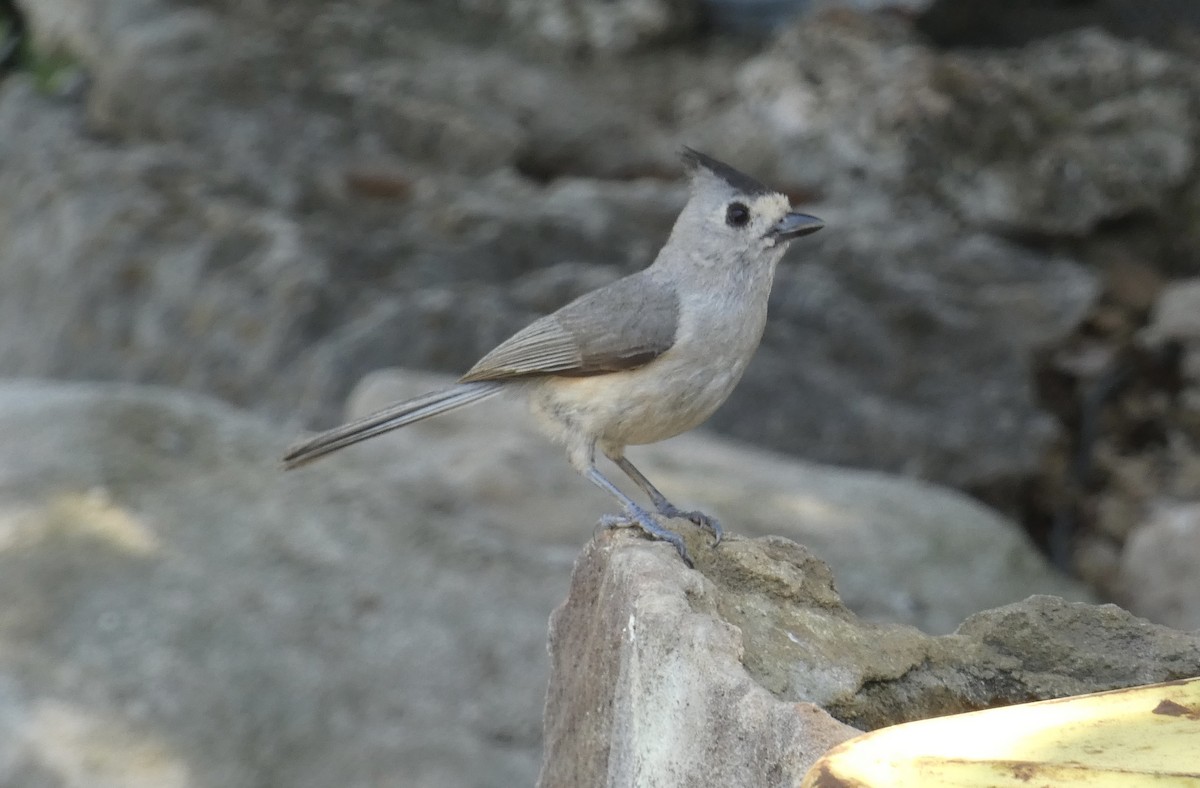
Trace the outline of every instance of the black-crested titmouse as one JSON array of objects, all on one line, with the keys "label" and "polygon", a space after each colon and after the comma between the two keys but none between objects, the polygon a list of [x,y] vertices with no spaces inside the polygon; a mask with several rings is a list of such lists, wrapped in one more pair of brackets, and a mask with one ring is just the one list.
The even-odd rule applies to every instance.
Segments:
[{"label": "black-crested titmouse", "polygon": [[452,387],[395,405],[296,444],[282,459],[289,470],[360,441],[510,390],[524,394],[547,435],[565,446],[574,469],[621,501],[625,514],[602,518],[603,526],[635,525],[651,536],[671,543],[686,563],[692,565],[680,535],[668,529],[600,473],[594,460],[597,447],[648,494],[659,514],[667,518],[685,518],[713,532],[717,544],[723,535],[719,523],[707,514],[676,509],[624,456],[625,446],[657,442],[692,429],[708,418],[730,395],[761,340],[775,268],[791,240],[823,228],[821,219],[792,211],[788,198],[729,166],[686,147],[681,156],[691,176],[691,195],[655,261],[647,268],[587,294],[529,325],[486,355]]}]

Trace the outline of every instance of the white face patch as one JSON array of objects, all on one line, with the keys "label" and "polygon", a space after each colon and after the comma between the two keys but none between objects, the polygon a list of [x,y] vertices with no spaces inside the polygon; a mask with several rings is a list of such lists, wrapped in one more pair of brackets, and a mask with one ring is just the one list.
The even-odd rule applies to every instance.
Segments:
[{"label": "white face patch", "polygon": [[[714,229],[719,228],[723,236],[734,238],[742,238],[747,246],[774,247],[778,241],[767,232],[792,209],[786,196],[778,193],[751,196],[734,195],[714,209],[710,217]],[[750,219],[744,224],[739,226],[730,224],[730,209],[736,203],[746,207]]]}]

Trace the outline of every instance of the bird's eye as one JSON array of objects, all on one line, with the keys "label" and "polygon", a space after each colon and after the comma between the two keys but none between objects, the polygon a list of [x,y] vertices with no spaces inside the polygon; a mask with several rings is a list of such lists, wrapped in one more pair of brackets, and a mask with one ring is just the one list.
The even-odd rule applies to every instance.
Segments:
[{"label": "bird's eye", "polygon": [[748,208],[745,204],[738,202],[734,202],[728,205],[725,219],[727,224],[732,227],[741,227],[747,224],[750,219],[750,212]]}]

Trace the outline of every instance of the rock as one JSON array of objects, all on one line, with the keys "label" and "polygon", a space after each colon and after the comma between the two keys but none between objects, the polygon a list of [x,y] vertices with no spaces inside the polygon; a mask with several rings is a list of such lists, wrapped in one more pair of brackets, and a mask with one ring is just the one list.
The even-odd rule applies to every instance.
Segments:
[{"label": "rock", "polygon": [[1103,576],[1113,597],[1131,610],[1153,621],[1182,629],[1200,629],[1200,578],[1195,569],[1200,556],[1200,510],[1194,502],[1200,494],[1200,454],[1195,450],[1195,439],[1200,422],[1200,280],[1191,278],[1169,282],[1153,306],[1147,324],[1137,335],[1138,347],[1172,361],[1171,374],[1157,382],[1162,390],[1158,412],[1137,401],[1120,407],[1134,426],[1144,430],[1148,424],[1159,424],[1162,437],[1132,452],[1128,448],[1110,451],[1105,463],[1105,476],[1111,480],[1111,497],[1124,503],[1122,547]]},{"label": "rock", "polygon": [[882,17],[828,14],[792,25],[772,46],[746,62],[737,77],[738,89],[716,108],[707,108],[707,139],[733,138],[763,161],[778,160],[782,177],[850,205],[874,188],[886,189],[908,217],[925,207],[949,214],[969,226],[1005,235],[1082,237],[1096,231],[1102,222],[1148,214],[1169,214],[1181,188],[1192,182],[1200,132],[1200,77],[1190,59],[1092,31],[1065,34],[1015,51],[939,52],[926,48],[911,30]]},{"label": "rock", "polygon": [[[513,175],[516,164],[547,174],[568,160],[575,172],[612,177],[624,168],[675,171],[673,141],[661,140],[643,105],[565,83],[547,65],[527,62],[514,52],[476,59],[456,37],[462,24],[426,19],[420,5],[359,6],[353,15],[325,10],[301,21],[290,3],[267,23],[250,7],[179,10],[167,0],[122,0],[103,12],[74,0],[22,4],[37,47],[68,47],[88,70],[91,87],[80,99],[42,96],[28,77],[11,76],[0,93],[0,188],[7,201],[1,214],[4,327],[0,365],[8,374],[107,377],[184,384],[232,402],[329,421],[336,417],[350,385],[372,367],[401,362],[450,368],[464,366],[535,313],[505,292],[509,281],[562,263],[631,269],[648,263],[683,198],[681,183],[558,180],[544,188]],[[382,340],[399,322],[416,339],[398,351]],[[380,29],[395,30],[394,48],[382,50],[363,41]],[[580,140],[575,122],[608,132],[597,142]],[[446,325],[446,296],[459,303],[460,320]],[[578,70],[597,86],[618,83],[604,75]],[[448,283],[473,283],[477,294],[448,290]],[[312,357],[330,360],[327,367],[313,370]]]},{"label": "rock", "polygon": [[[760,685],[742,661],[749,655],[744,634],[717,614],[713,583],[700,574],[678,572],[673,564],[680,562],[655,546],[647,549],[622,535],[607,534],[591,544],[577,562],[569,598],[553,614],[550,631],[551,679],[546,701],[544,762],[537,785],[661,785],[666,786],[795,785],[821,753],[860,732],[840,723],[812,703],[780,701]],[[811,581],[798,568],[793,579],[797,586],[815,585],[826,601],[836,600],[827,574]],[[808,588],[797,588],[795,602],[807,599]],[[613,542],[638,546],[613,550]],[[727,544],[740,555],[740,541]]]},{"label": "rock", "polygon": [[[909,623],[931,633],[948,633],[973,613],[1020,600],[1033,593],[1060,595],[1080,602],[1093,600],[1087,589],[1052,570],[1017,526],[962,495],[922,483],[877,473],[818,465],[758,450],[698,431],[652,446],[630,447],[629,458],[680,507],[704,509],[736,532],[754,536],[777,534],[805,544],[834,568],[841,596],[857,614],[871,620]],[[611,497],[582,480],[567,464],[560,450],[544,440],[521,402],[494,400],[372,440],[368,450],[397,463],[420,455],[425,469],[452,500],[472,501],[512,527],[562,534],[563,546],[579,544],[581,533],[561,530],[561,522],[591,522],[614,507]],[[365,378],[352,396],[347,416],[356,417],[448,384],[450,379],[404,371],[382,371]],[[614,467],[605,466],[614,482],[636,491]]]},{"label": "rock", "polygon": [[626,533],[606,533],[593,542],[576,563],[569,598],[553,615],[551,633],[552,670],[545,717],[546,754],[539,784],[619,784],[635,773],[644,784],[711,786],[737,784],[794,785],[820,747],[852,732],[834,725],[815,704],[845,723],[866,729],[937,715],[1193,676],[1200,672],[1200,633],[1184,634],[1140,620],[1114,606],[1072,605],[1052,597],[1036,597],[968,619],[953,636],[931,637],[904,626],[863,624],[840,603],[828,568],[805,549],[780,538],[732,539],[715,552],[692,547],[698,570],[688,570],[672,556],[670,546],[648,543]]},{"label": "rock", "polygon": [[1200,630],[1200,574],[1196,571],[1200,563],[1200,505],[1193,503],[1161,503],[1152,508],[1150,518],[1135,530],[1126,544],[1120,560],[1118,583],[1122,603],[1132,611],[1153,621],[1183,630]]},{"label": "rock", "polygon": [[[1200,82],[1193,64],[1146,47],[1124,43],[1092,30],[1037,43],[1019,54],[1004,53],[967,59],[949,56],[933,71],[931,87],[941,90],[955,110],[933,121],[930,137],[917,143],[944,164],[933,188],[970,223],[1051,235],[1085,235],[1106,221],[1149,213],[1169,213],[1175,191],[1186,183],[1197,159],[1197,110],[1200,106]],[[985,151],[982,171],[973,174],[960,168],[980,150]],[[997,100],[1014,111],[994,114],[992,102]]]},{"label": "rock", "polygon": [[[870,452],[873,465],[982,490],[1032,476],[1055,431],[1045,418],[1022,373],[1039,349],[1059,343],[1080,321],[1098,293],[1095,278],[1070,259],[1046,254],[1072,247],[1089,255],[1098,268],[1121,247],[1145,256],[1160,270],[1189,270],[1195,260],[1191,214],[1177,209],[1191,200],[1200,131],[1200,74],[1188,58],[1091,31],[1066,34],[1014,51],[935,51],[895,21],[838,12],[799,21],[740,68],[736,88],[690,118],[703,130],[698,146],[735,138],[746,161],[772,166],[797,193],[818,194],[828,226],[854,229],[824,234],[804,250],[819,262],[803,269],[803,285],[788,288],[786,267],[771,328],[792,331],[790,342],[766,341],[764,355],[780,350],[779,373],[750,376],[749,382],[772,380],[771,393],[803,391],[803,407],[781,399],[781,411],[808,414],[801,430],[787,430],[791,418],[774,411],[753,426],[731,428],[737,399],[720,427],[756,441],[771,433],[773,446],[828,461],[857,464]],[[981,382],[986,397],[945,397],[966,370],[997,378]],[[992,298],[1016,285],[1026,316],[1012,320],[1012,307]],[[855,425],[873,424],[867,431],[842,434],[833,408],[852,411]],[[832,293],[818,310],[804,305],[821,293]],[[986,314],[965,333],[961,324]],[[1016,324],[1030,329],[1014,339]]]},{"label": "rock", "polygon": [[[168,785],[177,778],[232,787],[270,780],[297,786],[375,784],[381,774],[404,774],[412,785],[498,786],[532,783],[537,768],[546,677],[545,620],[566,591],[571,561],[613,501],[573,473],[558,450],[528,433],[523,406],[497,400],[407,428],[293,473],[281,474],[277,459],[293,433],[214,401],[162,388],[8,382],[0,391],[0,642],[0,784],[37,784],[28,774],[54,773],[67,787],[101,783]],[[1012,526],[961,496],[907,481],[804,464],[697,435],[632,454],[681,503],[712,506],[732,531],[800,535],[848,569],[842,585],[865,613],[944,630],[980,606],[1010,601],[1033,589],[1081,592],[1054,576]],[[360,388],[355,411],[444,383],[434,375],[379,375]],[[774,715],[781,708],[756,691],[751,707]],[[693,550],[724,560],[726,554],[695,544]]]},{"label": "rock", "polygon": [[871,687],[872,699],[860,698],[848,705],[847,714],[874,727],[902,719],[894,714],[906,703],[912,703],[900,714],[927,716],[1052,697],[1059,697],[1196,676],[1200,667],[1200,634],[1181,632],[1140,619],[1117,606],[1072,604],[1056,597],[1032,597],[1026,601],[983,612],[966,620],[953,635],[943,636],[939,644],[947,649],[943,665],[932,660],[908,672],[892,686]]},{"label": "rock", "polygon": [[614,2],[595,2],[585,0],[462,0],[461,4],[471,10],[478,10],[503,19],[515,29],[523,31],[543,41],[572,52],[622,53],[692,36],[697,32],[701,16],[701,0],[618,0]]},{"label": "rock", "polygon": [[[738,89],[694,119],[703,130],[699,144],[735,139],[746,160],[773,164],[781,182],[822,199],[813,209],[835,229],[793,253],[802,264],[781,267],[768,333],[757,363],[716,424],[725,431],[824,461],[874,466],[971,487],[1031,473],[1053,434],[1024,373],[1035,350],[1060,340],[1077,325],[1097,294],[1096,277],[1072,260],[1013,243],[1011,234],[1068,232],[1046,222],[1074,222],[1081,234],[1106,217],[1130,211],[1138,189],[1155,182],[1159,205],[1186,176],[1193,151],[1190,119],[1167,141],[1169,173],[1158,181],[1132,170],[1121,187],[1096,184],[1094,201],[1052,183],[1053,173],[1033,167],[1049,138],[1014,135],[1011,112],[986,115],[1012,150],[980,145],[984,117],[958,127],[986,84],[1006,95],[1027,84],[1042,97],[1032,108],[1020,106],[1034,127],[1082,87],[1059,87],[1069,52],[1091,47],[1113,75],[1127,68],[1138,76],[1125,79],[1162,90],[1164,111],[1188,112],[1193,96],[1181,62],[1110,40],[1065,43],[1033,60],[997,65],[994,54],[946,55],[930,51],[900,25],[848,14],[826,14],[794,25],[769,48],[746,62],[737,75]],[[1083,127],[1062,130],[1064,147],[1084,139],[1098,162],[1104,147]],[[1129,145],[1150,144],[1159,132],[1140,126],[1121,133]],[[973,381],[971,398],[952,395],[968,368]],[[739,415],[749,401],[758,403],[760,418],[750,425]],[[1121,105],[1127,95],[1115,86],[1109,98]]]},{"label": "rock", "polygon": [[[324,172],[392,156],[422,174],[429,165],[440,175],[489,173],[518,163],[535,171],[572,158],[572,172],[663,173],[679,143],[653,117],[665,114],[680,85],[709,71],[720,74],[723,63],[696,66],[691,62],[565,66],[556,55],[527,52],[491,20],[466,17],[449,7],[414,3],[378,4],[360,0],[336,8],[318,2],[231,4],[201,8],[174,0],[119,0],[102,12],[80,0],[20,1],[37,48],[66,49],[87,68],[92,86],[85,95],[88,121],[129,144],[146,138],[180,142],[211,157],[212,171],[253,183],[255,196],[302,211],[330,207],[320,179]],[[633,0],[625,4],[588,3],[595,13],[639,17],[637,6],[689,6],[688,0]],[[613,77],[631,70],[658,75],[657,90],[646,92]],[[544,4],[522,4],[533,14]]]},{"label": "rock", "polygon": [[[372,368],[398,363],[460,371],[525,322],[563,302],[522,303],[508,285],[558,264],[574,265],[575,291],[598,279],[584,270],[630,271],[650,261],[684,195],[680,182],[561,179],[541,187],[502,171],[473,178],[436,170],[442,154],[428,153],[425,164],[402,164],[415,150],[396,149],[386,170],[404,175],[403,215],[313,173],[309,161],[333,159],[328,172],[358,173],[356,161],[387,131],[377,124],[329,155],[315,151],[350,132],[285,92],[262,89],[307,118],[271,160],[246,160],[248,140],[273,138],[275,125],[218,94],[193,103],[237,113],[249,137],[235,141],[200,117],[181,143],[141,144],[123,113],[92,107],[109,132],[135,140],[120,147],[81,135],[75,110],[15,82],[0,97],[0,123],[16,153],[4,163],[0,183],[13,201],[2,269],[20,280],[4,282],[6,327],[0,347],[0,367],[11,373],[125,378],[182,384],[275,414],[299,412],[314,424],[333,421],[351,383]],[[715,425],[735,435],[824,460],[867,464],[959,483],[1028,466],[1046,429],[1021,378],[1028,346],[1046,340],[1071,321],[1091,291],[1090,278],[1066,261],[1050,261],[984,235],[959,240],[945,218],[917,227],[900,227],[881,203],[875,217],[825,212],[856,231],[806,248],[805,267],[784,266],[763,353]],[[593,174],[614,174],[639,163],[612,158],[615,148],[568,143],[568,132],[540,129],[535,113],[530,140],[535,170],[556,170],[564,160]],[[406,95],[447,94],[456,77],[430,64],[426,83],[396,82],[360,65],[344,74],[368,119],[389,86]],[[91,67],[131,102],[152,94],[132,77],[106,76],[99,56]],[[987,369],[983,396],[962,394],[962,368]],[[453,166],[485,170],[515,153],[462,156]],[[529,66],[516,71],[531,93],[542,73]],[[1011,342],[1012,309],[1020,310],[1023,336]],[[60,214],[65,231],[50,233],[40,222]],[[502,62],[474,68],[511,74]],[[892,306],[881,311],[876,301],[886,291]],[[960,324],[982,314],[977,330]],[[644,167],[657,156],[651,142]],[[610,136],[628,140],[632,128]],[[605,100],[608,115],[623,117]]]},{"label": "rock", "polygon": [[[1047,538],[1060,562],[1101,593],[1162,624],[1180,620],[1166,603],[1134,604],[1134,599],[1170,597],[1166,585],[1170,570],[1156,575],[1151,568],[1158,560],[1187,552],[1163,549],[1172,529],[1160,526],[1181,503],[1200,497],[1200,459],[1195,440],[1200,428],[1200,326],[1195,313],[1200,307],[1200,290],[1195,279],[1166,280],[1138,265],[1120,265],[1109,268],[1105,293],[1079,329],[1066,342],[1044,354],[1038,374],[1046,402],[1051,404],[1064,427],[1064,434],[1048,457],[1030,499],[1033,507],[1026,521],[1053,527]],[[1157,545],[1136,560],[1138,581],[1127,580],[1123,552],[1133,548],[1135,534],[1147,526],[1158,533],[1149,543]],[[1179,592],[1186,598],[1188,583],[1184,580]]]},{"label": "rock", "polygon": [[[0,368],[11,374],[129,379],[184,384],[236,403],[328,421],[336,418],[349,388],[366,370],[395,363],[464,368],[545,307],[506,292],[508,280],[540,276],[565,259],[582,272],[580,282],[595,281],[593,267],[630,269],[648,263],[654,251],[646,229],[668,223],[682,195],[677,185],[561,181],[543,190],[503,172],[471,184],[449,177],[440,182],[412,171],[410,223],[398,228],[390,210],[362,207],[362,198],[334,204],[322,215],[303,218],[288,208],[263,203],[253,184],[229,172],[209,171],[204,156],[172,144],[117,146],[85,138],[71,107],[48,99],[18,79],[0,93],[0,127],[10,129],[0,156],[0,189],[13,200],[0,215],[0,231],[7,240],[0,255]],[[343,249],[354,226],[375,251]],[[481,281],[451,289],[448,282],[472,280],[467,270],[482,265],[488,271]],[[364,284],[382,274],[395,281],[382,295]],[[406,248],[405,264],[390,272],[382,261]],[[351,264],[334,265],[330,256],[351,255]],[[410,336],[398,349],[383,337]],[[413,276],[426,282],[416,289],[403,284]]]},{"label": "rock", "polygon": [[277,461],[285,439],[277,427],[207,399],[161,389],[8,383],[0,388],[0,430],[7,436],[0,457],[0,730],[0,785],[216,785],[369,786],[402,774],[406,785],[509,786],[531,783],[536,775],[546,671],[545,620],[564,592],[571,559],[588,525],[573,521],[571,549],[504,530],[480,507],[471,515],[429,480],[431,468],[388,476],[362,455],[306,474],[282,474]]},{"label": "rock", "polygon": [[1143,337],[1148,344],[1156,346],[1169,341],[1185,342],[1191,345],[1200,345],[1200,279],[1194,278],[1172,282],[1167,285],[1153,306],[1148,324],[1143,332]]}]

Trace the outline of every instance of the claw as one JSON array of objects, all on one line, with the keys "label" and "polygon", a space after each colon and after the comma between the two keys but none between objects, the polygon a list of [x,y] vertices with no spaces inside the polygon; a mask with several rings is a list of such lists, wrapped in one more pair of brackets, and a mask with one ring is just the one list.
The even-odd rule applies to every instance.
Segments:
[{"label": "claw", "polygon": [[674,546],[680,557],[689,568],[694,568],[694,564],[691,559],[681,536],[677,533],[659,525],[649,513],[639,507],[628,507],[625,515],[605,515],[600,518],[599,525],[605,528],[627,527],[636,526],[653,539],[664,541]]},{"label": "claw", "polygon": [[719,545],[723,538],[723,529],[717,519],[700,511],[683,511],[668,503],[659,510],[663,516],[674,519],[686,519],[698,526],[711,532],[714,537],[713,547]]}]

